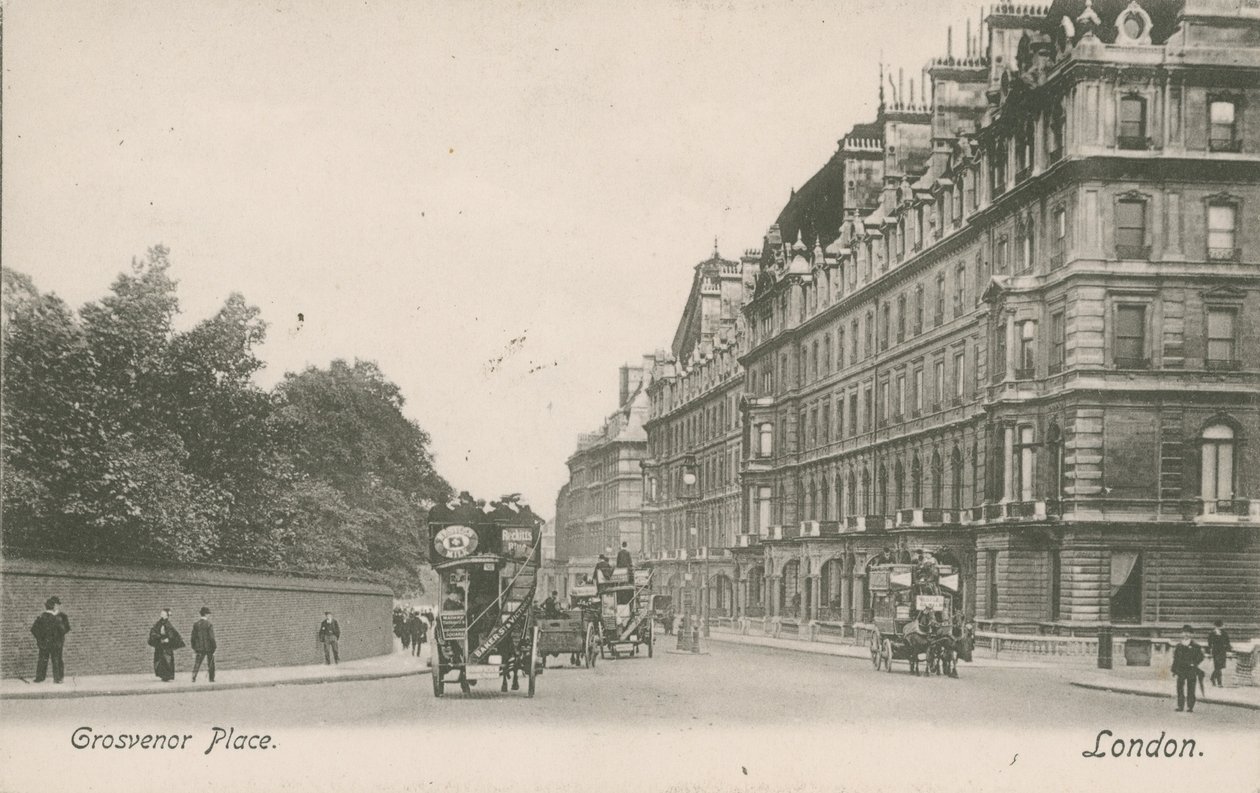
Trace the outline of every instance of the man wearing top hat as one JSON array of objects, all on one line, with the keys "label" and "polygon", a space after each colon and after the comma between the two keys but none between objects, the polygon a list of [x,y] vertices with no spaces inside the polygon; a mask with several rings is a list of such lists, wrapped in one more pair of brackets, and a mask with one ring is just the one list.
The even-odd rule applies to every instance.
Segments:
[{"label": "man wearing top hat", "polygon": [[46,600],[46,610],[37,617],[31,629],[37,643],[38,657],[34,683],[43,682],[46,678],[47,668],[51,659],[54,683],[62,684],[64,676],[63,649],[65,636],[70,630],[68,617],[60,611],[61,600],[55,595]]},{"label": "man wearing top hat", "polygon": [[213,683],[215,679],[215,663],[214,654],[217,648],[217,643],[213,624],[209,618],[211,611],[207,606],[200,609],[200,617],[193,625],[191,633],[191,646],[195,654],[195,659],[192,674],[192,681],[196,681],[203,660],[206,662],[209,682]]}]

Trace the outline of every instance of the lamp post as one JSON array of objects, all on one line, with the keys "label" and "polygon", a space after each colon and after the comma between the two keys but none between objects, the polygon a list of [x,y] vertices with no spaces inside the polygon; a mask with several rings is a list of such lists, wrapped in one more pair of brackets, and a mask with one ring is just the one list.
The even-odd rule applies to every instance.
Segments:
[{"label": "lamp post", "polygon": [[[685,513],[689,537],[695,537],[695,542],[690,544],[697,550],[700,546],[699,532],[694,517],[699,511],[693,507],[699,499],[697,488],[698,478],[694,462],[684,463],[682,478],[683,487],[679,498],[687,505]],[[699,619],[705,638],[709,636],[709,617],[707,600],[708,566],[707,547],[702,567],[702,581],[697,585],[692,574],[692,559],[688,558],[687,574],[692,580],[694,619]]]}]

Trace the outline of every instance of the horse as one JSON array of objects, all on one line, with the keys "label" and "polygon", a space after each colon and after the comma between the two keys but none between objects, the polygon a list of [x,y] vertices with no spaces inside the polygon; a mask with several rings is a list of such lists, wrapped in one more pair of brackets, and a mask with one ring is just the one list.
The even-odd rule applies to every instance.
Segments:
[{"label": "horse", "polygon": [[959,658],[971,663],[974,644],[973,630],[956,621],[952,628],[932,644],[929,650],[929,670],[949,677],[958,678],[957,663]]}]

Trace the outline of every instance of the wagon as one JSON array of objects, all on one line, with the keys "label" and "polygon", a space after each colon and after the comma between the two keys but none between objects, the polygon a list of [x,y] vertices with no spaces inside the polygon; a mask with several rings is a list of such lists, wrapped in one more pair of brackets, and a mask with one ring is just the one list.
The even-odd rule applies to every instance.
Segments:
[{"label": "wagon", "polygon": [[649,658],[653,657],[655,631],[652,606],[651,571],[641,570],[632,571],[618,567],[606,578],[600,573],[596,573],[596,584],[600,602],[600,619],[601,629],[600,656],[616,658],[638,655],[640,647],[644,647]]},{"label": "wagon", "polygon": [[[874,668],[891,672],[893,660],[907,661],[912,672],[917,673],[921,657],[925,663],[933,660],[932,648],[947,638],[954,643],[950,630],[955,623],[955,602],[958,591],[958,574],[948,566],[939,567],[939,578],[929,586],[914,583],[915,566],[911,564],[885,564],[872,566],[868,574],[873,605],[875,629],[871,634],[869,649]],[[942,629],[926,635],[916,630],[917,620],[923,613],[930,613]]]},{"label": "wagon", "polygon": [[538,619],[539,633],[539,651],[545,667],[547,656],[569,655],[572,665],[593,668],[599,656],[601,634],[597,590],[594,585],[572,587],[570,592],[572,608],[565,611],[563,616],[549,617],[545,615]]},{"label": "wagon", "polygon": [[502,691],[519,690],[520,675],[527,677],[527,695],[533,697],[541,664],[539,658],[539,630],[532,612],[539,559],[542,520],[511,496],[486,504],[462,495],[460,502],[435,506],[427,516],[431,536],[430,557],[441,581],[442,598],[434,629],[435,652],[431,677],[435,697],[443,697],[447,683],[457,683],[466,695],[478,681],[499,679]]}]

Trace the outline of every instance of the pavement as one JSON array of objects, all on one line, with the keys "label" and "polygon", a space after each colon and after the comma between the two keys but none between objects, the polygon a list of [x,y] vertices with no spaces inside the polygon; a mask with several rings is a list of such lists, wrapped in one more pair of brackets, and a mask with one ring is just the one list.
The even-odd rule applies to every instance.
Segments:
[{"label": "pavement", "polygon": [[[962,665],[979,668],[1039,669],[1054,670],[1072,686],[1093,690],[1175,700],[1175,684],[1168,670],[1162,667],[1120,667],[1106,671],[1066,664],[1006,658],[986,658],[979,649],[971,663]],[[866,646],[753,635],[745,635],[714,628],[708,641],[762,647],[858,660],[870,663],[870,653]],[[1221,688],[1208,687],[1198,698],[1200,703],[1260,710],[1260,687],[1242,687],[1227,685],[1232,679],[1232,670],[1226,670],[1227,687]]]},{"label": "pavement", "polygon": [[[1124,667],[1106,671],[1102,670],[1078,673],[1071,680],[1071,685],[1081,688],[1174,700],[1176,684],[1169,670],[1162,667]],[[1260,686],[1238,687],[1228,685],[1233,669],[1227,669],[1225,677],[1226,687],[1220,688],[1214,687],[1208,682],[1197,698],[1199,703],[1260,710]]]},{"label": "pavement", "polygon": [[176,679],[170,682],[163,682],[150,674],[139,674],[67,676],[60,685],[49,679],[37,684],[24,679],[0,679],[0,700],[39,699],[61,699],[81,697],[114,696],[205,692],[280,686],[379,680],[429,673],[428,656],[415,656],[402,652],[399,647],[394,653],[331,665],[321,664],[243,669],[217,668],[215,683],[209,683],[204,667],[196,683],[191,681],[191,662],[178,671]]}]

